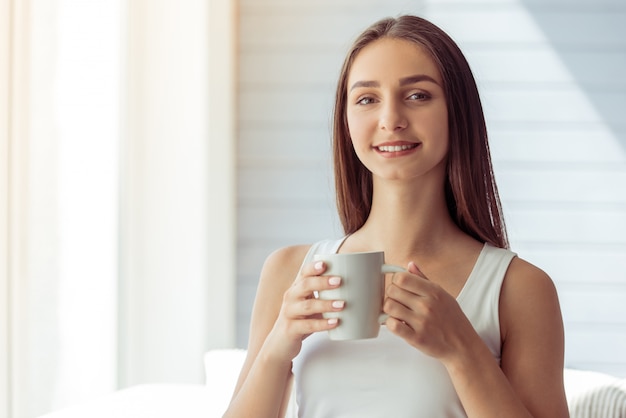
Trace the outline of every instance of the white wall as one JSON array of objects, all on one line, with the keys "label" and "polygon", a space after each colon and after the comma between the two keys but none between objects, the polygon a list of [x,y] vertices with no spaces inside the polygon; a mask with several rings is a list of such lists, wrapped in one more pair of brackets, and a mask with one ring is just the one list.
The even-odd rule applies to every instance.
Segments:
[{"label": "white wall", "polygon": [[234,141],[232,71],[233,65],[233,1],[204,2],[199,0],[186,2],[137,0],[129,2],[126,98],[127,130],[123,137],[123,151],[121,225],[120,387],[149,382],[203,382],[202,354],[211,348],[228,347],[234,345],[234,282],[228,278],[234,277]]},{"label": "white wall", "polygon": [[407,12],[423,15],[445,29],[460,44],[476,73],[487,116],[493,156],[513,249],[548,272],[559,289],[567,334],[567,366],[626,374],[626,254],[626,126],[622,118],[626,107],[626,30],[621,22],[626,21],[626,4],[613,0],[439,0],[378,2],[374,1],[330,1],[242,0],[240,4],[239,137],[238,168],[238,345],[246,346],[250,311],[263,259],[276,247],[342,234],[335,215],[329,157],[330,120],[334,86],[346,48],[363,27],[382,17]]},{"label": "white wall", "polygon": [[201,356],[208,339],[205,321],[206,298],[208,293],[208,269],[206,256],[208,249],[207,222],[204,216],[207,210],[207,122],[204,116],[207,111],[206,95],[196,93],[207,89],[207,62],[203,53],[207,48],[206,6],[193,2],[183,4],[164,1],[130,1],[128,11],[128,40],[126,56],[127,76],[127,91],[125,109],[128,115],[122,150],[123,154],[121,222],[120,331],[120,386],[157,381],[182,381],[189,378],[199,381],[201,377]]}]

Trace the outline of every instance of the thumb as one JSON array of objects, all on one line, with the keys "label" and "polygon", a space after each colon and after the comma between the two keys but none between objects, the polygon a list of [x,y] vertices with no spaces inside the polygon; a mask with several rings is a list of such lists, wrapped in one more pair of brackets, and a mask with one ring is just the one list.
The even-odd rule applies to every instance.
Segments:
[{"label": "thumb", "polygon": [[426,277],[417,266],[415,262],[411,261],[408,265],[408,272],[418,275],[423,278],[426,279],[428,279]]}]

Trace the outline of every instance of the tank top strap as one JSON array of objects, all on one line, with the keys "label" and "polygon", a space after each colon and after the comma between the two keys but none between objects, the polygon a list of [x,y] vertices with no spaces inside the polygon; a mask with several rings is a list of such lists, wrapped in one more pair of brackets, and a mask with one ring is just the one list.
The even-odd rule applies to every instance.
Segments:
[{"label": "tank top strap", "polygon": [[508,250],[485,244],[483,249],[464,287],[458,296],[457,301],[465,314],[495,357],[499,359],[501,354],[501,342],[499,314],[499,303],[501,287],[510,263],[517,254]]},{"label": "tank top strap", "polygon": [[517,254],[508,250],[496,247],[486,243],[479,256],[465,285],[457,298],[459,302],[477,295],[484,295],[495,291],[498,295],[508,267],[511,261]]}]

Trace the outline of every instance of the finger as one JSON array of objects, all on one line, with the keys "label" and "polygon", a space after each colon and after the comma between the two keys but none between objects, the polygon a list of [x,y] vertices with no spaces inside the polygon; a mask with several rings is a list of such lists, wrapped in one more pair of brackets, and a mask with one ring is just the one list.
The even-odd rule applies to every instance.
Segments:
[{"label": "finger", "polygon": [[302,277],[297,283],[293,284],[298,290],[300,297],[310,297],[315,292],[326,290],[330,290],[339,287],[341,284],[342,279],[337,276],[310,276],[306,277]]},{"label": "finger", "polygon": [[428,295],[432,290],[432,283],[427,279],[417,274],[410,272],[405,273],[395,273],[391,280],[391,284],[417,295],[424,296]]},{"label": "finger", "polygon": [[327,267],[326,263],[323,261],[314,261],[306,264],[302,267],[301,276],[318,276],[322,274],[326,271]]},{"label": "finger", "polygon": [[389,316],[408,323],[412,321],[416,315],[415,313],[408,303],[398,300],[394,298],[389,297],[385,299],[383,306],[383,312],[388,314]]},{"label": "finger", "polygon": [[415,262],[411,261],[408,265],[408,271],[423,278],[424,279],[428,280],[428,279],[424,274],[418,267]]},{"label": "finger", "polygon": [[406,322],[394,317],[387,318],[386,326],[389,331],[398,336],[406,339],[410,337],[414,332],[410,326]]},{"label": "finger", "polygon": [[313,333],[318,332],[326,331],[337,327],[339,323],[339,318],[329,318],[327,319],[309,319],[305,320],[293,321],[292,326],[292,331],[297,334],[305,336],[305,337]]},{"label": "finger", "polygon": [[286,311],[287,316],[293,318],[303,318],[330,312],[337,312],[343,310],[346,302],[339,300],[324,300],[311,298],[309,299],[302,300],[289,306]]}]

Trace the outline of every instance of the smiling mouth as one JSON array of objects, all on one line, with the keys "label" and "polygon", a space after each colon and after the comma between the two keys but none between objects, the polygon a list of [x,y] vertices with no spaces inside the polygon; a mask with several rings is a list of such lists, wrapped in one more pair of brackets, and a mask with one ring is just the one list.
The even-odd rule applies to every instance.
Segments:
[{"label": "smiling mouth", "polygon": [[409,150],[415,148],[420,144],[418,143],[413,143],[415,144],[397,145],[385,145],[379,146],[373,147],[380,152],[397,152]]}]

